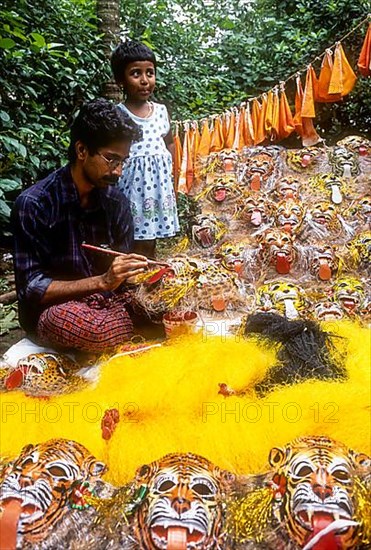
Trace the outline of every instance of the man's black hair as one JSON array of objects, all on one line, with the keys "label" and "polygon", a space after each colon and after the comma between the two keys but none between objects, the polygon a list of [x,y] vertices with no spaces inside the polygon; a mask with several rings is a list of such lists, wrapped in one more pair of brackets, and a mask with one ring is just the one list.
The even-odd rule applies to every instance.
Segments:
[{"label": "man's black hair", "polygon": [[117,84],[122,84],[125,69],[128,64],[137,61],[151,61],[156,69],[156,58],[154,52],[147,46],[139,42],[132,40],[128,40],[118,45],[111,55],[111,66],[114,77]]},{"label": "man's black hair", "polygon": [[95,155],[100,148],[105,147],[115,141],[138,141],[142,139],[142,132],[140,128],[126,113],[109,101],[105,99],[97,99],[82,106],[78,115],[71,126],[70,137],[70,144],[68,150],[68,157],[70,162],[74,163],[77,157],[75,147],[77,141],[81,141],[87,148],[90,155]]}]

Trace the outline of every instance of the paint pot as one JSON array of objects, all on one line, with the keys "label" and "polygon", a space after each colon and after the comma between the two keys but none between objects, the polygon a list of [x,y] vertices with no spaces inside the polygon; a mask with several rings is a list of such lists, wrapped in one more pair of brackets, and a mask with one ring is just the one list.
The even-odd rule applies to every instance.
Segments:
[{"label": "paint pot", "polygon": [[196,325],[198,318],[197,313],[192,311],[186,311],[182,312],[178,311],[175,311],[164,314],[163,319],[163,323],[165,330],[166,336],[169,338],[176,337],[180,335],[189,334],[196,332]]}]

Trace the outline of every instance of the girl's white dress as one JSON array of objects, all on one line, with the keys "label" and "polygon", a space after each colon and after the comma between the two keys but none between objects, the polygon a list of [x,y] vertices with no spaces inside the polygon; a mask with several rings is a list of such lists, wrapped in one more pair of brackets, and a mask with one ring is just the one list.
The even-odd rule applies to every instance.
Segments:
[{"label": "girl's white dress", "polygon": [[129,111],[124,104],[118,104],[130,117],[136,123],[143,129],[143,141],[136,142],[131,145],[129,160],[123,169],[122,176],[119,182],[119,186],[130,202],[134,223],[134,240],[148,240],[173,236],[179,230],[179,226],[172,174],[172,157],[166,146],[163,138],[168,134],[170,127],[169,119],[166,107],[162,104],[154,103],[154,110],[149,118],[140,118]]}]

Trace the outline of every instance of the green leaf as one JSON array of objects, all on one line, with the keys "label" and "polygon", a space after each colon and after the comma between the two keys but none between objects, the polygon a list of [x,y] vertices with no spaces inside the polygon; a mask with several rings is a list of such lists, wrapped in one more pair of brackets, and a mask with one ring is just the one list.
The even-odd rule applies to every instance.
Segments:
[{"label": "green leaf", "polygon": [[7,113],[4,111],[0,111],[0,119],[4,121],[4,122],[8,122],[10,121],[10,117],[9,117],[8,113]]},{"label": "green leaf", "polygon": [[9,38],[1,38],[0,41],[0,48],[7,50],[13,49],[16,44],[16,43],[13,39]]},{"label": "green leaf", "polygon": [[37,47],[42,48],[46,46],[46,42],[44,37],[38,33],[34,32],[33,31],[30,35],[33,39],[34,40],[33,45],[34,43]]},{"label": "green leaf", "polygon": [[27,151],[26,147],[17,140],[16,139],[5,136],[0,136],[0,140],[4,143],[5,147],[8,151],[15,150],[18,154],[24,158],[27,156]]},{"label": "green leaf", "polygon": [[2,199],[0,197],[0,215],[6,218],[9,218],[10,216],[11,210],[7,203]]},{"label": "green leaf", "polygon": [[6,192],[11,191],[13,191],[21,188],[21,183],[18,181],[13,180],[9,179],[0,179],[0,189]]}]

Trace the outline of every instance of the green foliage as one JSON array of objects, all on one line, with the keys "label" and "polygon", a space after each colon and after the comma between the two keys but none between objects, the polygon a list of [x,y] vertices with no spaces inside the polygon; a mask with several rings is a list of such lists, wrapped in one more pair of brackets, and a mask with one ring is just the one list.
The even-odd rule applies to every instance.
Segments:
[{"label": "green foliage", "polygon": [[19,327],[18,317],[17,310],[17,303],[6,305],[0,304],[0,336],[6,335],[9,331]]},{"label": "green foliage", "polygon": [[8,220],[11,204],[17,192],[33,183],[64,162],[68,140],[67,125],[75,106],[85,99],[91,99],[99,95],[99,86],[107,77],[107,68],[102,51],[100,38],[97,33],[93,2],[83,0],[45,0],[41,3],[28,0],[4,0],[0,12],[0,228]]}]

